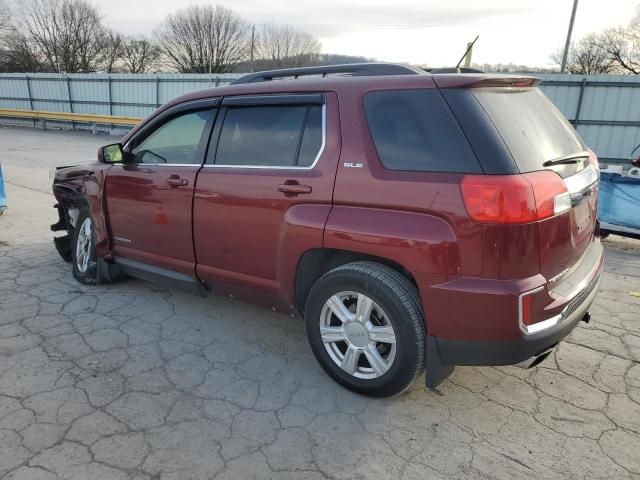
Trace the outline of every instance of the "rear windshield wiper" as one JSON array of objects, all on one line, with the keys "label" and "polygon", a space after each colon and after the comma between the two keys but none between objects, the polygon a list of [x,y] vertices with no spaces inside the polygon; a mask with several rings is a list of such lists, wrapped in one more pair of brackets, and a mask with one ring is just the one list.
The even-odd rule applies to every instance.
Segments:
[{"label": "rear windshield wiper", "polygon": [[544,162],[542,166],[547,167],[561,164],[565,164],[578,163],[582,159],[589,157],[589,152],[584,151],[577,153],[568,155]]}]

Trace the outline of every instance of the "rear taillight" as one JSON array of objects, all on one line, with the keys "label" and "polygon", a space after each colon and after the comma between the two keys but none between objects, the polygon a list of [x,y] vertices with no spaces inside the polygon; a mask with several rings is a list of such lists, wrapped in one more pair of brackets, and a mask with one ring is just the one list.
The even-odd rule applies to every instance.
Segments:
[{"label": "rear taillight", "polygon": [[482,223],[512,224],[527,223],[544,219],[563,213],[571,208],[571,198],[561,177],[553,171],[547,170],[518,175],[466,175],[461,182],[461,190],[466,209],[472,220]]}]

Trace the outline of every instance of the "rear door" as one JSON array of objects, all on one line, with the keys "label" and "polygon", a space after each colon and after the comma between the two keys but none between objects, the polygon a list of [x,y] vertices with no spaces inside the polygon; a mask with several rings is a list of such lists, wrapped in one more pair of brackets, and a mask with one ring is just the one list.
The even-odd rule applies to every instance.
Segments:
[{"label": "rear door", "polygon": [[115,165],[108,170],[105,187],[109,226],[113,243],[112,248],[114,255],[123,257],[189,275],[194,275],[195,263],[192,230],[192,204],[196,175],[202,164],[207,143],[216,112],[214,99],[181,105],[164,113],[144,128],[124,146],[126,163]]},{"label": "rear door", "polygon": [[503,139],[521,174],[550,168],[562,177],[572,197],[572,207],[569,213],[557,216],[540,222],[538,226],[540,249],[541,273],[550,279],[575,264],[582,256],[593,238],[596,220],[597,184],[598,176],[595,165],[595,160],[573,127],[538,88],[478,88],[472,90],[477,100],[488,115]]},{"label": "rear door", "polygon": [[[294,238],[303,243],[322,245],[322,228],[331,208],[332,194],[339,152],[337,101],[335,94],[284,94],[232,97],[225,98],[212,137],[206,162],[198,177],[194,202],[194,240],[197,257],[197,275],[218,290],[244,288],[273,297],[281,293],[281,264],[295,261],[295,248],[287,242]],[[295,236],[290,236],[291,228],[301,228]],[[307,231],[298,225],[307,221]]]}]

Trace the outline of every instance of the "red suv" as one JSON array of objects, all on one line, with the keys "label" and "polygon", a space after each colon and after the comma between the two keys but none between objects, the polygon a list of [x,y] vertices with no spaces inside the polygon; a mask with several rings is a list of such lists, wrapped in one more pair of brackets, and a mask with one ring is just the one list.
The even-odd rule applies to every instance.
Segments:
[{"label": "red suv", "polygon": [[51,228],[68,232],[54,241],[63,258],[71,262],[75,278],[87,285],[113,281],[126,274],[204,294],[211,292],[241,298],[304,318],[310,346],[323,369],[341,385],[369,396],[389,396],[403,391],[426,368],[426,384],[433,389],[458,365],[536,365],[582,320],[586,321],[600,282],[603,258],[596,217],[598,162],[567,121],[539,90],[537,78],[455,73],[430,74],[395,64],[359,64],[254,73],[226,86],[192,93],[171,101],[149,116],[118,143],[100,148],[97,163],[58,169],[53,186],[61,221]]}]

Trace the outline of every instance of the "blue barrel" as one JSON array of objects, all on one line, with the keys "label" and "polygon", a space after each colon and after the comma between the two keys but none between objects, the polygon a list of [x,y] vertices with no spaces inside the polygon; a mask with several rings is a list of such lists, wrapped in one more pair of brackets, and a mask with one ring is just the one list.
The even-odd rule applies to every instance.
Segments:
[{"label": "blue barrel", "polygon": [[598,202],[598,216],[600,221],[615,225],[636,229],[640,229],[640,177],[622,176],[618,174],[606,172],[601,172],[600,186]]},{"label": "blue barrel", "polygon": [[3,213],[7,206],[6,193],[4,183],[4,179],[1,164],[0,166],[0,215]]}]

